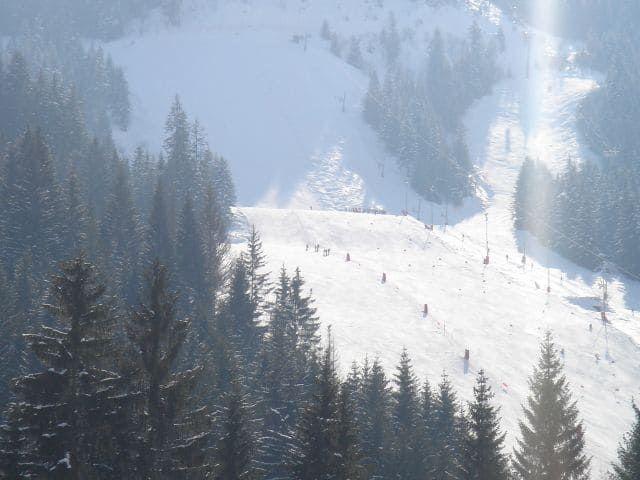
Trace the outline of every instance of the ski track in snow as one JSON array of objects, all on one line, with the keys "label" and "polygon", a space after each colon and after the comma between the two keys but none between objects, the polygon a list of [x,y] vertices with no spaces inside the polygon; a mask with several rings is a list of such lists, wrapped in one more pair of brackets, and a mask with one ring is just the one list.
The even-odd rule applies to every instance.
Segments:
[{"label": "ski track in snow", "polygon": [[[482,182],[477,197],[445,212],[450,224],[444,229],[445,208],[422,201],[407,189],[404,178],[360,116],[360,101],[367,87],[367,76],[329,53],[327,44],[316,35],[324,18],[346,38],[353,33],[363,33],[365,40],[383,27],[387,15],[368,5],[359,10],[355,2],[328,0],[324,2],[249,1],[224,3],[176,32],[159,31],[131,37],[108,46],[117,63],[125,65],[135,101],[132,130],[118,139],[130,149],[133,139],[145,139],[152,148],[159,148],[169,97],[179,91],[187,109],[202,121],[214,149],[230,159],[242,203],[257,206],[237,208],[233,250],[240,251],[251,223],[261,232],[271,271],[275,274],[284,263],[290,271],[299,266],[312,290],[324,326],[332,325],[342,369],[346,370],[352,361],[362,361],[365,355],[378,356],[391,374],[403,347],[408,347],[418,376],[436,383],[445,370],[463,398],[470,399],[476,371],[483,367],[491,378],[510,444],[514,444],[528,389],[527,379],[537,359],[539,344],[545,329],[551,329],[564,354],[566,372],[586,426],[588,452],[593,456],[593,478],[601,478],[615,457],[617,444],[632,422],[631,398],[638,395],[640,324],[633,310],[639,309],[640,281],[611,277],[609,326],[605,331],[593,306],[598,303],[597,274],[579,267],[548,250],[524,232],[513,232],[511,210],[518,169],[527,154],[559,172],[569,157],[577,161],[593,157],[577,137],[575,113],[579,102],[599,81],[596,73],[581,72],[566,61],[572,47],[541,32],[530,31],[531,57],[527,76],[527,49],[522,27],[511,26],[489,2],[469,0],[469,11],[446,8],[436,11],[410,3],[393,6],[401,32],[411,27],[418,33],[405,39],[404,61],[419,66],[425,51],[424,33],[438,26],[448,34],[462,35],[474,17],[488,33],[502,22],[508,46],[502,60],[507,77],[488,96],[476,102],[465,117],[469,148]],[[406,206],[413,216],[438,224],[433,232],[413,217],[339,212],[354,206],[378,206],[397,213]],[[290,41],[291,34],[310,33],[307,52]],[[490,264],[485,268],[485,212],[489,222]],[[329,258],[312,252],[315,242],[332,249]],[[471,359],[466,373],[462,358],[465,347],[470,349]],[[528,256],[525,268],[519,263],[523,246]],[[429,303],[429,317],[422,318],[422,304]],[[347,101],[344,113],[340,105],[343,93]],[[382,271],[387,273],[387,284],[380,283]],[[546,293],[548,267],[551,293]]]}]

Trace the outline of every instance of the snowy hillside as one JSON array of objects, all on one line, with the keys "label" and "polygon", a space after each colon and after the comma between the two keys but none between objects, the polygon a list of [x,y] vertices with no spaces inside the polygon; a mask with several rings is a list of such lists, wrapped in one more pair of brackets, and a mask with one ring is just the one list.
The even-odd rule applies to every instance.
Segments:
[{"label": "snowy hillside", "polygon": [[[552,257],[551,294],[546,294],[547,272],[537,261],[523,269],[516,249],[510,245],[494,245],[490,266],[483,267],[484,240],[478,231],[465,224],[431,232],[420,222],[410,217],[320,211],[241,208],[237,213],[245,227],[252,224],[261,232],[271,271],[276,275],[283,264],[291,270],[299,265],[317,301],[318,312],[324,326],[332,325],[341,367],[346,370],[352,361],[362,361],[365,355],[378,356],[389,371],[396,366],[402,348],[407,346],[419,376],[437,382],[443,370],[448,373],[462,396],[470,398],[475,375],[481,367],[486,370],[497,393],[496,400],[502,407],[505,427],[512,442],[528,390],[527,379],[538,356],[539,343],[545,330],[552,328],[559,347],[563,348],[566,371],[586,424],[589,453],[594,456],[594,473],[600,474],[613,459],[620,434],[628,428],[632,418],[630,398],[638,395],[638,338],[624,333],[620,326],[637,322],[621,298],[615,297],[611,314],[612,326],[605,332],[593,307],[598,291],[591,283],[594,277]],[[469,371],[465,373],[463,357],[465,347],[470,349]],[[425,319],[421,313],[426,302],[430,312]],[[321,244],[321,253],[314,253],[312,245]],[[323,257],[323,248],[331,248],[330,256]],[[380,283],[383,271],[387,276],[387,284]]]},{"label": "snowy hillside", "polygon": [[[488,35],[497,29],[494,9],[486,18],[471,8],[461,10],[450,8],[433,9],[417,2],[387,2],[383,9],[373,1],[343,1],[258,0],[248,1],[222,0],[187,10],[182,27],[175,29],[152,25],[144,27],[143,34],[136,33],[107,47],[118,64],[123,65],[131,87],[133,104],[132,125],[128,132],[120,136],[121,143],[131,149],[141,140],[156,151],[162,144],[164,122],[172,97],[178,92],[190,117],[198,118],[207,131],[212,148],[230,160],[241,203],[249,205],[287,206],[333,208],[377,204],[399,211],[404,205],[404,177],[395,171],[395,163],[385,152],[375,135],[362,119],[361,103],[368,85],[368,73],[353,67],[330,52],[330,44],[319,36],[324,18],[340,39],[345,58],[352,34],[361,39],[362,50],[369,67],[381,67],[382,55],[378,38],[393,10],[403,39],[403,63],[418,68],[425,60],[429,37],[437,27],[453,38],[462,38],[475,18]],[[308,40],[297,43],[292,39],[306,36]],[[385,178],[380,177],[380,165],[385,167]]]},{"label": "snowy hillside", "polygon": [[[640,324],[634,311],[639,309],[640,283],[623,278],[610,277],[610,325],[605,331],[595,310],[598,276],[551,254],[530,237],[512,232],[512,196],[519,167],[527,154],[557,170],[569,157],[577,160],[589,157],[575,130],[575,111],[580,100],[597,85],[599,75],[578,70],[572,63],[573,47],[539,32],[512,24],[487,2],[471,1],[463,8],[432,9],[416,2],[386,1],[384,10],[373,1],[221,0],[187,13],[182,28],[149,27],[107,47],[118,64],[124,64],[133,94],[133,126],[118,139],[129,148],[133,139],[143,139],[154,149],[161,147],[164,118],[173,94],[180,93],[187,111],[204,125],[213,148],[230,159],[241,203],[236,237],[238,250],[247,227],[254,223],[262,235],[272,271],[299,266],[315,296],[323,324],[332,324],[343,369],[367,353],[379,356],[389,369],[395,365],[403,345],[409,349],[418,373],[435,382],[445,368],[462,395],[470,396],[475,371],[483,367],[493,381],[512,442],[543,332],[550,327],[563,350],[567,373],[586,423],[588,451],[594,456],[594,478],[599,478],[614,458],[617,442],[632,420],[631,398],[638,395]],[[368,84],[367,76],[330,52],[329,46],[318,34],[325,17],[346,42],[353,33],[370,40],[383,29],[391,8],[404,35],[403,54],[405,63],[417,67],[423,59],[427,35],[439,26],[447,35],[461,36],[475,18],[487,34],[501,24],[508,42],[501,61],[507,77],[494,88],[493,94],[477,102],[464,118],[471,157],[481,180],[477,197],[459,208],[431,206],[408,192],[403,177],[361,117],[361,101]],[[346,213],[342,209],[376,204],[395,214],[406,206],[413,216],[438,225],[432,233],[417,218]],[[483,267],[486,217],[489,225],[490,266]],[[332,250],[329,258],[304,249],[316,243]],[[462,358],[465,347],[471,351],[469,371],[465,373]],[[375,52],[367,54],[367,61],[376,66],[380,59]],[[307,45],[291,41],[294,35],[308,36]],[[519,262],[524,248],[528,256],[525,268]],[[429,317],[422,318],[423,304],[429,303]],[[386,285],[379,282],[383,271],[389,276]],[[545,292],[549,273],[551,293]],[[387,167],[382,178],[379,165]]]}]

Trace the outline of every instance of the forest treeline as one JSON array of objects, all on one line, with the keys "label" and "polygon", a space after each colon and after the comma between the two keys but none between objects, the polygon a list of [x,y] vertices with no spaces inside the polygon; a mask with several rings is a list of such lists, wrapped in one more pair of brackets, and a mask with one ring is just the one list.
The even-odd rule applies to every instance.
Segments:
[{"label": "forest treeline", "polygon": [[[515,228],[529,230],[544,243],[576,262],[591,269],[618,269],[629,275],[640,275],[640,260],[637,249],[640,232],[638,228],[638,211],[640,168],[638,157],[640,146],[636,132],[640,116],[640,61],[634,53],[640,44],[636,20],[640,15],[640,3],[628,0],[568,0],[556,4],[556,33],[583,41],[584,47],[578,57],[579,65],[602,72],[606,78],[580,104],[577,114],[578,127],[585,143],[598,156],[598,161],[588,160],[581,162],[568,158],[564,169],[558,174],[552,174],[543,167],[530,160],[523,164],[515,197]],[[514,14],[527,21],[533,20],[536,4],[527,0],[502,0]]]},{"label": "forest treeline", "polygon": [[532,232],[545,245],[552,248],[573,261],[592,270],[602,270],[609,273],[620,272],[630,276],[640,275],[640,254],[637,249],[640,242],[640,193],[638,189],[638,174],[634,168],[624,164],[615,164],[603,169],[591,162],[579,164],[569,160],[562,171],[556,175],[552,174],[544,164],[528,159],[523,164],[517,181],[514,205],[515,228]]},{"label": "forest treeline", "polygon": [[[268,271],[258,232],[250,230],[246,250],[235,259],[229,254],[228,233],[234,199],[232,179],[225,161],[208,148],[201,126],[190,120],[176,97],[167,116],[163,153],[155,156],[139,148],[131,159],[120,156],[111,142],[92,139],[83,128],[77,139],[66,133],[63,140],[79,143],[70,159],[57,153],[38,125],[23,125],[21,134],[3,143],[0,181],[2,274],[0,278],[3,425],[0,431],[0,470],[5,478],[168,478],[361,479],[386,478],[492,479],[587,478],[589,473],[582,422],[562,370],[561,360],[550,336],[546,337],[531,378],[531,394],[524,407],[518,443],[511,456],[506,450],[489,378],[480,371],[471,403],[460,402],[446,374],[435,384],[418,381],[406,351],[390,378],[375,358],[353,366],[345,378],[338,373],[330,332],[322,345],[316,311],[300,270],[282,270],[274,280]],[[622,445],[616,476],[634,475],[638,443],[636,428]]]},{"label": "forest treeline", "polygon": [[470,27],[467,39],[452,53],[446,47],[440,31],[436,30],[431,40],[423,69],[416,74],[402,68],[398,58],[401,43],[392,16],[383,40],[388,59],[388,69],[382,82],[374,71],[371,75],[369,87],[364,100],[363,113],[365,120],[378,134],[388,150],[397,158],[400,165],[406,172],[412,188],[426,199],[440,203],[459,203],[473,192],[474,180],[462,122],[462,116],[475,100],[489,93],[493,85],[501,74],[496,64],[496,59],[501,47],[499,42],[486,40],[476,22]]},{"label": "forest treeline", "polygon": [[[321,341],[320,323],[301,271],[282,269],[275,279],[268,271],[258,232],[250,230],[245,251],[237,257],[231,256],[228,237],[236,195],[227,161],[208,146],[202,126],[190,119],[176,96],[168,112],[162,153],[137,149],[129,158],[118,151],[110,135],[112,126],[126,128],[129,107],[126,79],[104,52],[81,44],[79,38],[112,39],[159,5],[170,19],[181,2],[146,0],[126,2],[70,0],[57,3],[33,0],[0,4],[0,29],[13,37],[3,50],[0,71],[0,392],[0,476],[9,479],[380,479],[583,479],[590,475],[582,423],[550,334],[545,337],[532,377],[515,450],[508,453],[489,377],[479,371],[471,402],[460,401],[447,376],[426,382],[416,378],[408,352],[402,352],[397,368],[390,376],[376,359],[365,360],[340,376],[330,331]],[[635,479],[639,476],[640,412],[624,442],[612,474],[617,479]],[[40,31],[42,40],[24,34]]]},{"label": "forest treeline", "polygon": [[[370,77],[368,90],[363,101],[363,118],[375,131],[389,153],[394,156],[405,173],[412,188],[424,198],[440,203],[460,203],[464,198],[473,194],[475,182],[461,118],[474,101],[490,93],[493,85],[503,75],[497,63],[498,56],[505,48],[504,34],[500,28],[496,35],[485,35],[475,21],[469,28],[466,38],[446,42],[441,32],[437,28],[429,39],[422,65],[414,71],[404,64],[403,44],[417,35],[410,28],[402,31],[398,28],[394,14],[390,13],[385,26],[373,42],[353,35],[347,42],[332,30],[327,20],[323,22],[320,33],[322,38],[329,43],[331,52],[340,57],[353,66],[368,73]],[[377,62],[370,62],[372,52],[379,52],[382,68],[376,67]],[[454,2],[431,2],[438,6]],[[382,166],[378,166],[383,176]]]},{"label": "forest treeline", "polygon": [[[417,380],[407,351],[403,352],[393,377],[388,377],[377,360],[353,366],[345,379],[338,376],[330,331],[321,348],[316,313],[298,269],[291,277],[283,267],[273,287],[266,276],[260,239],[253,229],[245,252],[231,265],[231,277],[217,313],[184,317],[167,269],[156,261],[148,268],[139,303],[120,313],[95,267],[81,257],[62,263],[51,279],[45,310],[51,319],[24,337],[39,366],[11,381],[16,398],[8,404],[0,436],[0,470],[6,478],[306,479],[440,478],[444,479],[589,478],[589,461],[584,452],[584,429],[563,372],[559,354],[548,333],[530,380],[531,392],[525,405],[519,439],[511,459],[505,452],[498,408],[494,404],[491,383],[482,370],[478,374],[471,402],[459,402],[446,373],[435,386]],[[620,462],[615,466],[617,478],[633,478],[638,444],[638,424],[621,448]],[[272,287],[275,300],[264,301]],[[187,347],[195,335],[195,350]]]},{"label": "forest treeline", "polygon": [[[1,139],[0,156],[0,290],[9,298],[3,321],[4,333],[0,342],[8,360],[1,372],[4,381],[0,389],[0,399],[6,402],[6,381],[32,360],[26,353],[22,336],[31,326],[31,313],[38,310],[47,292],[47,276],[59,261],[82,252],[109,278],[112,291],[127,306],[136,300],[144,272],[157,256],[174,272],[185,303],[192,309],[204,308],[205,300],[221,281],[212,265],[223,261],[231,206],[235,203],[234,187],[226,160],[209,149],[199,122],[190,122],[177,97],[167,118],[164,151],[157,157],[139,147],[130,159],[119,155],[110,137],[101,140],[89,134],[71,90],[60,88],[50,101],[40,101],[39,90],[23,69],[22,55],[14,54],[6,73],[21,71],[13,77],[27,83],[13,89],[14,81],[0,83]],[[43,93],[51,92],[44,83]]]}]

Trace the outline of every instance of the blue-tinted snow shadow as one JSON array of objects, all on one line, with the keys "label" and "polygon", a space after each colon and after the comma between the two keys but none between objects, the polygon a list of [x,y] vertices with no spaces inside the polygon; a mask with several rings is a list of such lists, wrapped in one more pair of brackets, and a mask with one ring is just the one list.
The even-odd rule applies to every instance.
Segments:
[{"label": "blue-tinted snow shadow", "polygon": [[[526,231],[516,231],[515,236],[518,250],[521,254],[526,250],[526,257],[534,260],[544,268],[559,269],[567,279],[576,280],[581,280],[588,285],[595,285],[602,272],[590,270],[577,265],[556,252],[540,244],[539,240]],[[625,308],[635,311],[640,311],[640,282],[615,269],[615,265],[611,265],[610,271],[604,275],[610,283],[616,282],[620,284]],[[588,310],[594,309],[591,303],[591,297],[567,297],[568,302]]]}]

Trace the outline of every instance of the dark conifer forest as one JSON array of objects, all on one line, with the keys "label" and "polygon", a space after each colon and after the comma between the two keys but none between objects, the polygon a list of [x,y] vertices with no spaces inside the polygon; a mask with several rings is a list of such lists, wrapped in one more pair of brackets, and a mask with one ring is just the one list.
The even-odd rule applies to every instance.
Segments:
[{"label": "dark conifer forest", "polygon": [[[587,480],[591,474],[582,415],[564,371],[564,354],[549,331],[543,338],[537,359],[531,359],[529,385],[517,431],[506,433],[490,376],[480,368],[465,402],[445,371],[437,378],[418,378],[407,348],[399,356],[395,370],[387,371],[373,354],[352,365],[340,365],[331,328],[323,329],[304,271],[291,264],[271,272],[259,230],[252,226],[241,254],[231,253],[236,196],[230,165],[178,96],[164,99],[167,111],[162,149],[125,152],[114,139],[114,131],[128,129],[133,107],[125,72],[98,44],[122,36],[134,21],[143,21],[157,8],[170,25],[180,25],[180,1],[138,0],[127,1],[0,1],[0,79],[0,479],[24,479],[409,480]],[[580,123],[592,149],[606,158],[601,164],[568,162],[559,176],[532,160],[524,161],[514,199],[515,227],[533,233],[564,256],[595,270],[608,260],[640,275],[640,197],[635,130],[640,108],[615,104],[622,96],[638,99],[635,58],[621,57],[622,37],[636,47],[634,25],[621,20],[583,61],[596,68],[606,59],[607,82],[581,104]],[[387,60],[382,79],[372,70],[361,114],[408,177],[411,187],[426,201],[459,204],[473,193],[477,181],[466,143],[462,117],[473,102],[488,94],[503,75],[495,59],[503,47],[499,37],[487,37],[475,23],[454,50],[437,29],[429,42],[423,71],[411,72],[400,63],[398,33],[392,16],[380,38]],[[640,410],[635,406],[636,421],[620,439],[618,459],[611,467],[611,480],[640,480]],[[611,2],[580,3],[592,15],[623,17]],[[603,35],[579,24],[570,32],[591,44]],[[351,42],[348,63],[364,69],[359,43]],[[321,35],[337,43],[327,23]],[[635,2],[622,2],[630,12]]]},{"label": "dark conifer forest", "polygon": [[[604,72],[605,78],[600,87],[589,95],[580,105],[578,118],[581,134],[599,160],[576,163],[576,159],[566,158],[566,166],[560,175],[552,175],[541,165],[535,166],[535,159],[525,162],[521,171],[515,201],[515,220],[516,228],[530,231],[546,244],[580,264],[592,269],[601,270],[621,269],[625,274],[633,276],[640,274],[640,259],[637,246],[640,239],[637,183],[640,173],[637,160],[639,150],[637,128],[640,117],[638,82],[638,69],[640,65],[637,55],[629,55],[629,51],[635,51],[640,43],[634,21],[640,13],[638,2],[598,0],[592,2],[570,1],[564,2],[556,32],[578,38],[585,46],[580,55],[580,62],[587,67]],[[526,19],[531,16],[532,2],[506,2],[516,14]],[[528,194],[535,176],[545,186],[532,195]]]}]

